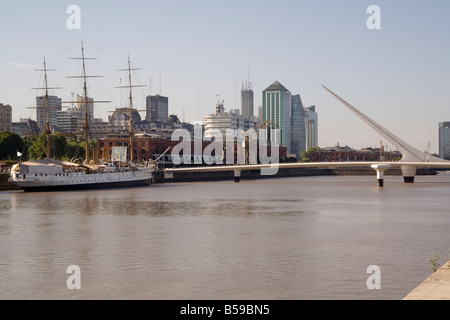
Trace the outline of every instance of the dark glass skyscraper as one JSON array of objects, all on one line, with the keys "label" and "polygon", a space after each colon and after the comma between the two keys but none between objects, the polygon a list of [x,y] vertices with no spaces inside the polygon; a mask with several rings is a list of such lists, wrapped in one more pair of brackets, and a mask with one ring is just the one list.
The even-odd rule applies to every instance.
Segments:
[{"label": "dark glass skyscraper", "polygon": [[149,122],[157,122],[155,121],[167,122],[168,118],[168,97],[158,95],[153,96],[146,96],[146,115],[145,120]]},{"label": "dark glass skyscraper", "polygon": [[295,155],[299,161],[301,158],[301,152],[306,150],[306,141],[305,118],[305,114],[304,109],[301,98],[299,94],[292,96],[292,101],[291,106],[292,110],[291,115],[291,154],[295,154]]},{"label": "dark glass skyscraper", "polygon": [[241,112],[243,117],[253,117],[254,113],[254,96],[252,88],[251,83],[247,81],[244,82],[242,86],[241,93]]}]

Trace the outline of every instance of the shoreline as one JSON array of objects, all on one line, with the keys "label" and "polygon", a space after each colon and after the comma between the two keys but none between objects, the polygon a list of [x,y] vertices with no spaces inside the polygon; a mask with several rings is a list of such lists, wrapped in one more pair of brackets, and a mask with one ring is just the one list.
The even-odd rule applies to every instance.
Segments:
[{"label": "shoreline", "polygon": [[402,300],[450,300],[450,261],[449,261],[446,263],[421,283],[413,290],[407,295]]},{"label": "shoreline", "polygon": [[[262,176],[258,170],[242,170],[240,178],[241,180],[248,179],[264,179],[290,177],[313,176],[370,176],[376,176],[376,171],[371,168],[366,168],[356,167],[354,168],[280,168],[277,174],[273,175],[266,175]],[[234,175],[233,171],[207,172],[192,172],[174,173],[172,178],[164,178],[164,171],[158,171],[154,173],[154,183],[179,182],[213,181],[226,180],[234,181]],[[385,171],[385,175],[399,176],[403,175],[400,168],[392,168]],[[418,168],[416,174],[417,175],[436,175],[438,171]]]},{"label": "shoreline", "polygon": [[[376,171],[371,168],[363,168],[360,167],[356,168],[280,168],[277,174],[273,175],[266,175],[262,176],[258,170],[245,170],[241,172],[241,179],[264,179],[290,177],[313,176],[353,176],[357,175],[361,176],[376,175]],[[217,181],[234,180],[234,173],[231,171],[207,172],[194,172],[174,173],[172,178],[169,179],[164,177],[164,172],[161,170],[154,173],[154,184],[185,182],[210,181]],[[1,172],[0,175],[0,191],[22,190],[8,181],[9,174]],[[418,168],[415,175],[436,175],[438,171]],[[398,176],[402,175],[400,168],[392,168],[385,171],[385,175],[391,175]]]},{"label": "shoreline", "polygon": [[0,191],[18,190],[22,190],[20,188],[16,186],[12,183],[8,181],[9,175],[9,173],[1,172],[0,173]]}]

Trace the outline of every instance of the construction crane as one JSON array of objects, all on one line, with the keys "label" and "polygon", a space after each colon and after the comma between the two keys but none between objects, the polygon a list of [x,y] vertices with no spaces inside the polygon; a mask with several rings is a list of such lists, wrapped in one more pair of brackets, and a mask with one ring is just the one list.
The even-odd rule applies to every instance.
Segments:
[{"label": "construction crane", "polygon": [[270,121],[264,121],[259,125],[254,128],[255,129],[260,129],[258,128],[266,129],[270,126],[272,126],[276,128],[278,128],[278,126],[274,123]]}]

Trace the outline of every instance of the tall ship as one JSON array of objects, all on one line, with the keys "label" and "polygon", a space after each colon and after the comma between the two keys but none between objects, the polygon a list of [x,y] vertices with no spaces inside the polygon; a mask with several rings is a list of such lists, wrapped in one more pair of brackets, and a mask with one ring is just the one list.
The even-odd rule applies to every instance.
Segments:
[{"label": "tall ship", "polygon": [[[156,161],[139,164],[134,162],[132,145],[134,145],[132,116],[130,118],[129,147],[117,147],[113,150],[112,157],[107,162],[95,164],[89,158],[89,151],[88,144],[89,138],[88,105],[85,60],[91,58],[85,58],[83,43],[81,43],[81,58],[76,58],[82,60],[83,72],[82,76],[70,76],[74,78],[81,78],[85,81],[83,86],[84,96],[84,125],[85,151],[85,159],[81,164],[74,161],[63,161],[52,158],[50,145],[51,135],[49,112],[49,105],[46,62],[44,57],[44,69],[45,93],[45,108],[47,115],[47,119],[45,131],[47,140],[47,150],[45,159],[20,162],[14,165],[11,169],[9,181],[13,183],[26,192],[37,191],[55,191],[89,189],[134,187],[151,184],[156,165]],[[129,72],[129,85],[125,87],[130,89],[130,115],[133,110],[130,58],[128,56],[128,69],[123,69]],[[108,102],[106,101],[89,101],[89,103],[96,102]],[[127,153],[129,153],[129,160],[127,161]]]}]

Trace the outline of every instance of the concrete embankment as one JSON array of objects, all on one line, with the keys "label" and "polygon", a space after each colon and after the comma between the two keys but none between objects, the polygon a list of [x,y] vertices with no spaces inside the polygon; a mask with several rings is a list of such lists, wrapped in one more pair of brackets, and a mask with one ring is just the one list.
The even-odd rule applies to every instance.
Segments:
[{"label": "concrete embankment", "polygon": [[[280,168],[276,175],[268,175],[262,176],[258,170],[245,170],[241,172],[241,179],[264,179],[278,177],[322,176],[345,175],[376,175],[376,171],[371,168],[361,168],[357,167],[355,168]],[[157,171],[154,175],[154,183],[177,182],[210,181],[234,180],[234,173],[231,171],[205,172],[194,172],[174,173],[173,178],[171,179],[165,179],[163,171]],[[19,190],[16,186],[8,181],[9,174],[5,173],[0,173],[0,191],[11,190]],[[401,175],[401,172],[399,168],[393,168],[386,170],[385,175]],[[421,175],[436,174],[436,172],[423,169],[418,169],[416,174]]]},{"label": "concrete embankment", "polygon": [[8,181],[9,175],[9,173],[5,173],[1,172],[0,175],[0,191],[9,190],[17,190],[20,189],[13,184]]},{"label": "concrete embankment", "polygon": [[421,284],[408,294],[403,300],[450,300],[450,261],[449,261],[421,283]]},{"label": "concrete embankment", "polygon": [[[354,168],[279,168],[277,175],[270,175],[262,176],[258,170],[252,170],[242,171],[240,176],[241,180],[246,179],[261,179],[285,177],[316,176],[351,175],[376,175],[376,171],[371,168],[364,168],[356,167]],[[234,180],[234,174],[232,171],[212,172],[178,172],[173,174],[173,178],[169,179],[164,178],[164,174],[161,170],[154,173],[155,183],[176,182],[208,181],[229,180]],[[386,170],[385,175],[402,175],[400,168],[393,168]],[[436,171],[432,170],[418,169],[416,173],[418,175],[435,175]]]}]

